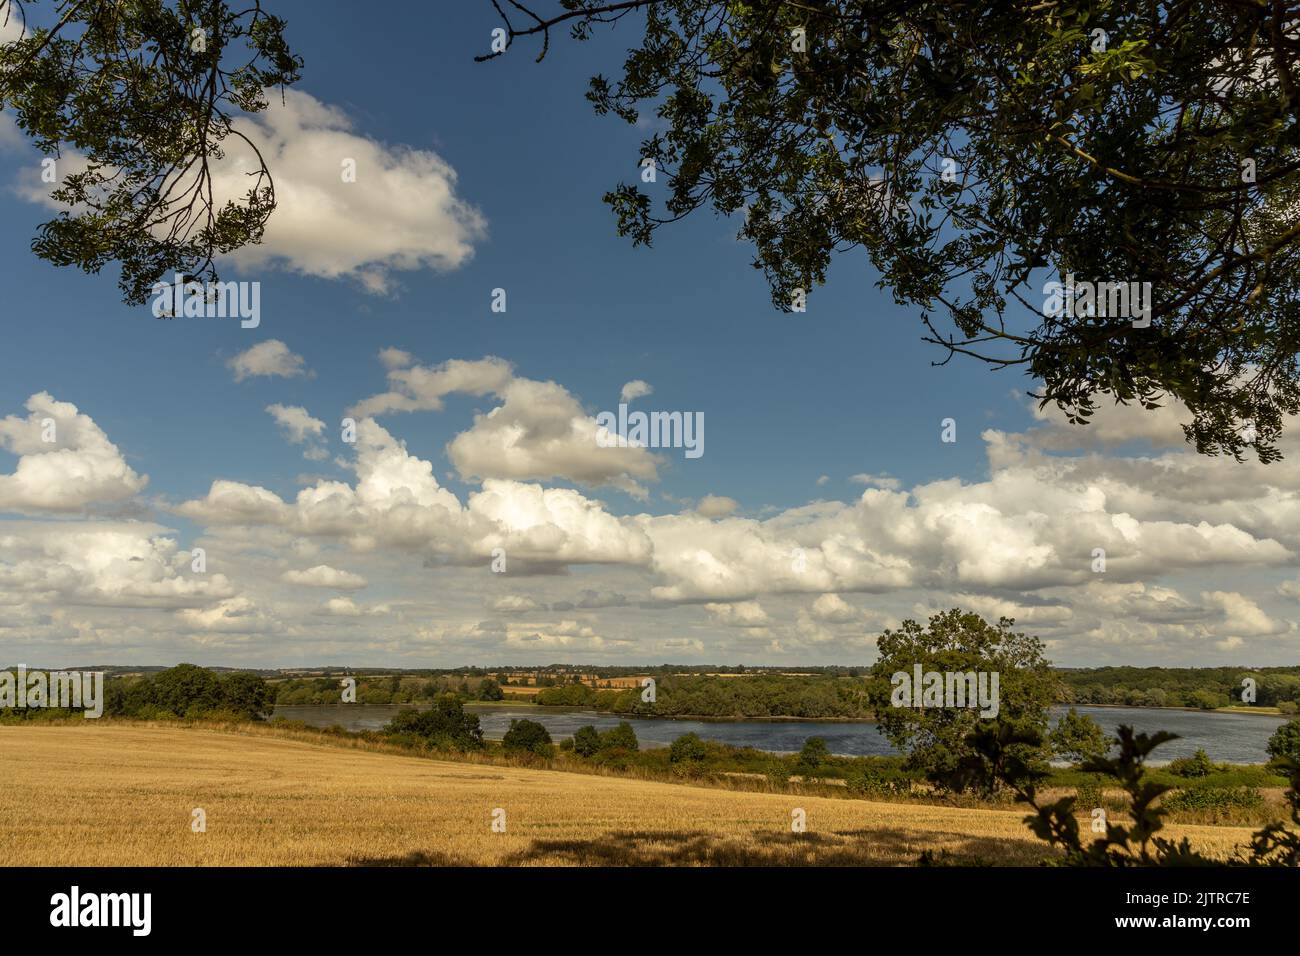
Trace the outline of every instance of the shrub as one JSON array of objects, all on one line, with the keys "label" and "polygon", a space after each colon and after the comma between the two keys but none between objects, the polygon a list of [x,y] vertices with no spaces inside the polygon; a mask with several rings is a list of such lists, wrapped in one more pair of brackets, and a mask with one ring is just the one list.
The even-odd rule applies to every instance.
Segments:
[{"label": "shrub", "polygon": [[512,719],[510,726],[503,738],[503,746],[507,752],[520,753],[528,753],[541,757],[550,757],[553,753],[552,740],[546,728],[540,723],[525,719]]},{"label": "shrub", "polygon": [[860,758],[850,765],[845,776],[846,788],[852,794],[866,796],[876,796],[888,794],[908,794],[911,789],[911,781],[907,775],[900,772],[896,764],[881,758]]},{"label": "shrub", "polygon": [[853,767],[846,778],[846,787],[849,792],[858,795],[878,795],[892,791],[894,786],[876,769],[869,766]]},{"label": "shrub", "polygon": [[[596,692],[591,688],[582,684],[572,684],[559,687],[547,687],[539,691],[535,696],[534,700],[539,705],[570,706],[592,706],[596,698]],[[547,678],[543,678],[539,682],[540,686]]]},{"label": "shrub", "polygon": [[768,781],[774,784],[788,784],[792,775],[792,771],[790,766],[785,760],[777,759],[764,766],[763,772]]},{"label": "shrub", "polygon": [[1089,811],[1103,806],[1104,789],[1100,779],[1094,775],[1090,775],[1090,779],[1080,784],[1076,789],[1076,808],[1083,811]]},{"label": "shrub", "polygon": [[815,775],[827,762],[831,756],[828,746],[823,738],[814,736],[807,739],[798,757],[797,766],[800,773],[805,776]]},{"label": "shrub", "polygon": [[669,760],[680,772],[689,772],[697,769],[707,760],[707,749],[702,739],[696,733],[688,733],[675,739],[670,747]]},{"label": "shrub", "polygon": [[1300,720],[1293,720],[1279,727],[1269,739],[1266,749],[1271,758],[1277,761],[1285,759],[1300,762]]},{"label": "shrub", "polygon": [[1210,710],[1229,705],[1233,702],[1226,694],[1205,689],[1197,689],[1191,696],[1193,704],[1201,709]]},{"label": "shrub", "polygon": [[594,726],[583,726],[574,733],[572,741],[572,747],[575,754],[581,757],[589,758],[595,755],[600,749],[601,744],[600,737]]},{"label": "shrub", "polygon": [[429,746],[452,748],[463,750],[483,749],[482,733],[477,715],[465,713],[462,703],[455,694],[447,694],[438,698],[429,710],[421,711],[411,708],[404,708],[384,727],[384,733],[390,735],[413,735],[423,739]]},{"label": "shrub", "polygon": [[600,734],[598,739],[600,751],[609,751],[620,750],[634,752],[639,751],[639,744],[633,728],[628,722],[623,721],[616,726]]},{"label": "shrub", "polygon": [[[1065,797],[1052,803],[1039,803],[1038,787],[1049,774],[1020,759],[1010,747],[1022,743],[1036,745],[1041,738],[1034,733],[1019,732],[1008,726],[981,726],[970,735],[969,742],[986,766],[1016,792],[1016,798],[1036,811],[1025,819],[1034,834],[1064,851],[1063,864],[1071,866],[1205,866],[1215,862],[1193,850],[1187,837],[1177,842],[1159,835],[1163,817],[1171,807],[1212,804],[1257,807],[1259,790],[1244,787],[1226,797],[1221,787],[1214,796],[1209,788],[1198,788],[1208,795],[1193,797],[1189,791],[1177,794],[1161,806],[1156,802],[1172,788],[1149,779],[1143,765],[1154,748],[1177,737],[1170,733],[1139,734],[1126,724],[1117,728],[1118,756],[1090,762],[1083,769],[1115,778],[1127,795],[1131,825],[1108,826],[1105,834],[1085,845],[1076,816],[1076,797]],[[1252,835],[1250,855],[1233,858],[1234,865],[1300,866],[1300,834],[1284,821],[1270,823]],[[1293,826],[1300,826],[1300,764],[1283,757],[1278,763],[1289,775],[1289,788],[1285,795]]]},{"label": "shrub", "polygon": [[1252,787],[1224,788],[1201,787],[1201,788],[1177,791],[1163,802],[1163,808],[1168,812],[1191,811],[1212,811],[1225,812],[1238,809],[1252,809],[1262,806],[1263,798],[1259,790]]},{"label": "shrub", "polygon": [[241,672],[227,675],[219,680],[222,697],[221,709],[238,715],[246,719],[260,719],[269,714],[274,708],[274,693],[263,678],[253,673]]},{"label": "shrub", "polygon": [[1090,716],[1080,715],[1071,707],[1047,736],[1054,756],[1078,764],[1105,756],[1109,747],[1109,741],[1101,727]]},{"label": "shrub", "polygon": [[1183,778],[1196,778],[1208,776],[1215,772],[1216,767],[1203,749],[1198,749],[1192,757],[1177,758],[1169,763],[1166,769],[1170,773]]}]

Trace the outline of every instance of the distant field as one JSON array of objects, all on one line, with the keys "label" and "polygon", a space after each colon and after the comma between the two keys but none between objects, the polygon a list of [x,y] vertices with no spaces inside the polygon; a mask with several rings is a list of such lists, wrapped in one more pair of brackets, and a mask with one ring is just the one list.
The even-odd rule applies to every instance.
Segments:
[{"label": "distant field", "polygon": [[[1028,835],[1020,811],[969,809],[741,792],[540,770],[427,760],[280,738],[267,731],[233,734],[215,730],[104,724],[95,726],[0,726],[0,865],[542,865],[589,864],[908,864],[924,850],[945,850],[958,861],[1034,864],[1044,856],[1043,844]],[[1224,855],[1250,838],[1248,828],[1169,827],[1209,854]],[[796,806],[806,810],[807,833],[791,833],[791,812]],[[191,832],[192,809],[206,810],[207,833]],[[506,833],[490,832],[493,808],[506,810]]]}]

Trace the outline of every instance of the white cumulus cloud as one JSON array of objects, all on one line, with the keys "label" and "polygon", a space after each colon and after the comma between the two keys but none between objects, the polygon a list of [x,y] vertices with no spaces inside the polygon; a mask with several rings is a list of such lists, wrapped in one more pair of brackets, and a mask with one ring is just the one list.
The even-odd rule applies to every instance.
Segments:
[{"label": "white cumulus cloud", "polygon": [[288,583],[304,586],[342,590],[357,590],[367,587],[367,581],[363,576],[322,564],[303,570],[292,569],[282,574],[282,580]]},{"label": "white cumulus cloud", "polygon": [[276,339],[270,339],[255,345],[233,357],[227,364],[234,374],[235,381],[239,382],[251,377],[279,377],[290,378],[306,375],[307,371],[304,358],[292,352],[284,342]]},{"label": "white cumulus cloud", "polygon": [[[295,272],[325,278],[351,277],[376,294],[390,291],[393,272],[427,268],[454,269],[467,261],[487,230],[482,214],[457,194],[455,170],[433,151],[383,143],[356,132],[348,115],[302,91],[269,92],[270,107],[263,113],[236,121],[235,127],[256,143],[274,177],[277,205],[260,244],[242,248],[233,257],[244,267],[280,264]],[[221,195],[244,195],[255,158],[231,141],[226,161],[216,169],[215,188]],[[344,181],[354,167],[356,181]]]},{"label": "white cumulus cloud", "polygon": [[0,511],[32,512],[37,511],[72,512],[94,503],[122,501],[142,491],[149,480],[128,466],[119,450],[89,416],[82,414],[74,404],[55,400],[48,392],[40,392],[30,397],[24,405],[29,413],[25,418],[11,415],[0,420],[0,448],[19,456],[14,473],[0,475]]}]

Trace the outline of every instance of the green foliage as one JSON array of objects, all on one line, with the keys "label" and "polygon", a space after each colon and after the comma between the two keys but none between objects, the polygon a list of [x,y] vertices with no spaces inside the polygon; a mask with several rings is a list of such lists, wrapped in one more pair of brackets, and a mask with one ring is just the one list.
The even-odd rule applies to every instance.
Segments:
[{"label": "green foliage", "polygon": [[1269,673],[1253,673],[1257,680],[1258,704],[1265,706],[1276,706],[1280,708],[1285,704],[1293,705],[1300,700],[1300,674],[1271,672]]},{"label": "green foliage", "polygon": [[1167,771],[1179,777],[1190,778],[1206,777],[1215,772],[1217,768],[1203,749],[1198,749],[1193,756],[1175,759],[1168,764]]},{"label": "green foliage", "polygon": [[1300,667],[1248,669],[1237,667],[1177,668],[1124,666],[1065,670],[1059,672],[1065,691],[1064,703],[1145,706],[1197,707],[1208,709],[1232,705],[1242,706],[1243,680],[1248,677],[1255,679],[1257,687],[1256,705],[1277,707],[1298,695],[1293,687],[1300,681]]},{"label": "green foliage", "polygon": [[175,667],[157,674],[139,685],[143,694],[147,687],[148,701],[177,716],[184,716],[188,713],[201,713],[220,709],[222,702],[221,680],[212,672],[196,665],[182,663]]},{"label": "green foliage", "polygon": [[599,735],[599,747],[601,751],[616,751],[638,752],[639,744],[633,728],[628,722],[624,721]]},{"label": "green foliage", "polygon": [[[43,225],[31,246],[39,256],[57,265],[74,265],[93,274],[115,260],[121,265],[120,287],[127,303],[143,303],[157,281],[173,270],[204,282],[217,280],[213,258],[259,241],[276,201],[273,180],[255,147],[234,125],[239,115],[267,109],[266,89],[296,83],[302,63],[287,47],[284,22],[262,10],[259,4],[229,6],[220,0],[103,0],[99,2],[51,3],[46,27],[27,26],[23,38],[0,46],[0,106],[13,111],[19,126],[48,157],[72,147],[86,158],[85,166],[64,177],[52,196],[68,208]],[[213,166],[223,158],[231,136],[254,169],[245,194],[224,197],[213,191]],[[0,0],[0,19],[26,25],[26,9],[43,7],[42,0]]]},{"label": "green foliage", "polygon": [[672,764],[685,766],[702,764],[707,758],[708,752],[702,739],[696,734],[692,732],[680,736],[674,740],[670,747],[669,759]]},{"label": "green foliage", "polygon": [[816,776],[827,762],[831,756],[828,746],[823,738],[814,736],[807,739],[798,756],[797,763],[798,772],[805,777]]},{"label": "green foliage", "polygon": [[793,774],[792,768],[788,762],[779,758],[772,760],[761,769],[765,778],[771,783],[779,786],[788,784]]},{"label": "green foliage", "polygon": [[397,713],[384,728],[384,733],[397,736],[412,736],[423,742],[426,746],[467,751],[483,749],[484,744],[478,716],[466,713],[460,699],[454,695],[447,694],[437,698],[430,709],[424,710],[404,708]]},{"label": "green foliage", "polygon": [[266,681],[258,675],[246,672],[239,672],[221,677],[222,709],[234,712],[252,719],[258,719],[269,716],[274,707],[274,695]]},{"label": "green foliage", "polygon": [[1232,704],[1232,700],[1219,693],[1204,689],[1194,691],[1192,695],[1192,703],[1204,710],[1211,710]]},{"label": "green foliage", "polygon": [[1282,822],[1271,823],[1253,835],[1251,846],[1251,862],[1260,865],[1300,867],[1300,760],[1285,756],[1276,761],[1289,775],[1289,788],[1285,795],[1290,811],[1290,826]]},{"label": "green foliage", "polygon": [[220,715],[248,720],[265,719],[274,707],[274,692],[261,676],[246,672],[235,672],[221,676],[203,667],[184,663],[146,677],[109,679],[105,686],[105,715],[144,719],[195,718]]},{"label": "green foliage", "polygon": [[1101,727],[1090,717],[1079,715],[1074,708],[1070,708],[1048,735],[1052,753],[1056,757],[1069,760],[1075,763],[1081,763],[1106,756],[1109,745],[1109,741]]},{"label": "green foliage", "polygon": [[1103,778],[1094,774],[1089,774],[1087,780],[1076,788],[1076,806],[1086,811],[1101,807],[1104,796]]},{"label": "green foliage", "polygon": [[[459,688],[470,683],[458,675],[437,676],[428,678],[416,676],[390,675],[357,678],[357,702],[368,705],[421,704],[450,693],[463,699],[494,700],[501,699],[490,686],[491,678],[475,679],[471,691],[463,693]],[[339,677],[284,679],[273,684],[277,705],[336,704],[340,702],[342,685]]]},{"label": "green foliage", "polygon": [[[606,194],[622,235],[649,245],[660,229],[701,209],[738,219],[779,309],[793,309],[799,293],[825,282],[833,254],[859,251],[900,304],[914,306],[944,357],[974,356],[997,367],[1020,367],[1042,387],[1038,397],[1085,423],[1105,398],[1155,408],[1172,394],[1193,413],[1185,432],[1200,452],[1275,459],[1284,416],[1300,411],[1296,356],[1300,349],[1300,227],[1292,212],[1300,194],[1294,76],[1300,75],[1300,50],[1283,36],[1292,11],[1281,2],[1157,4],[1134,0],[1089,4],[850,0],[792,3],[674,0],[608,5],[605,0],[550,0],[533,19],[516,6],[496,5],[511,39],[549,37],[552,23],[584,41],[615,21],[621,49],[630,17],[645,22],[617,77],[594,76],[586,95],[597,111],[632,123],[656,117],[638,155],[654,161],[661,185],[648,190],[625,182]],[[1139,328],[1124,314],[1050,314],[1041,284],[1069,273],[1084,281],[1152,282],[1152,322]],[[806,44],[791,42],[794,29],[805,30]]]},{"label": "green foliage", "polygon": [[572,743],[573,752],[578,756],[589,759],[596,758],[605,765],[619,767],[626,766],[630,758],[639,753],[639,744],[633,727],[625,721],[603,732],[597,732],[593,726],[583,726],[575,732]]},{"label": "green foliage", "polygon": [[1107,819],[1105,835],[1085,845],[1081,840],[1075,812],[1076,796],[1067,796],[1051,804],[1039,805],[1036,792],[1047,773],[1024,762],[1012,749],[1017,744],[1034,744],[1037,733],[1031,730],[1021,734],[1000,734],[990,728],[978,728],[972,736],[971,745],[995,774],[1015,790],[1018,799],[1031,805],[1036,812],[1025,819],[1034,834],[1065,851],[1064,863],[1071,866],[1208,865],[1213,862],[1193,852],[1185,837],[1178,845],[1156,834],[1162,829],[1164,810],[1158,806],[1158,799],[1171,788],[1145,779],[1142,766],[1154,747],[1176,737],[1163,731],[1154,735],[1134,734],[1130,726],[1121,725],[1118,730],[1119,754],[1113,759],[1091,760],[1084,769],[1116,779],[1128,796],[1132,823],[1125,825]]},{"label": "green foliage", "polygon": [[1292,720],[1279,727],[1271,736],[1266,747],[1266,751],[1275,762],[1288,760],[1300,763],[1300,720]]},{"label": "green foliage", "polygon": [[864,683],[859,680],[830,676],[753,675],[726,677],[669,674],[657,679],[656,700],[653,704],[642,701],[639,688],[596,690],[583,684],[571,684],[541,689],[533,700],[543,706],[593,707],[604,712],[666,717],[747,717],[864,718],[871,714]]},{"label": "green foliage", "polygon": [[[907,753],[909,766],[924,772],[946,787],[959,780],[974,783],[980,775],[952,774],[971,754],[966,738],[977,725],[991,723],[971,707],[917,707],[892,705],[891,675],[901,672],[910,678],[917,663],[924,672],[997,672],[999,676],[999,712],[994,722],[1019,730],[1047,731],[1048,708],[1057,695],[1057,680],[1043,654],[1043,646],[1040,640],[1012,631],[1013,621],[1004,618],[992,626],[977,615],[955,609],[932,616],[927,627],[907,619],[897,631],[887,631],[877,642],[881,657],[872,668],[873,680],[869,686],[880,729],[896,748]],[[981,786],[997,787],[997,777],[984,775]],[[1041,759],[1046,751],[1020,754],[1023,759]]]},{"label": "green foliage", "polygon": [[486,678],[480,682],[476,697],[479,701],[500,701],[504,699],[504,693],[500,685],[494,679]]},{"label": "green foliage", "polygon": [[[1258,791],[1202,788],[1182,792],[1161,804],[1161,799],[1172,787],[1152,780],[1143,767],[1154,748],[1177,737],[1170,733],[1135,734],[1129,725],[1118,727],[1119,752],[1115,758],[1089,761],[1084,770],[1117,781],[1128,797],[1128,824],[1105,820],[1105,834],[1087,844],[1082,841],[1075,810],[1078,799],[1070,795],[1047,805],[1038,803],[1038,788],[1050,774],[1020,758],[1015,746],[1042,743],[1037,731],[1013,732],[1004,727],[980,726],[968,740],[980,763],[1016,792],[1016,798],[1034,808],[1025,821],[1036,835],[1064,851],[1064,865],[1098,867],[1219,865],[1215,861],[1193,851],[1186,837],[1177,843],[1158,835],[1163,826],[1162,818],[1170,808],[1223,810],[1258,805]],[[1300,834],[1280,823],[1268,825],[1253,836],[1251,855],[1232,862],[1254,865],[1300,865]],[[1285,761],[1291,779],[1287,796],[1293,822],[1300,825],[1300,764]]]},{"label": "green foliage", "polygon": [[535,702],[540,705],[578,707],[592,706],[595,702],[596,692],[593,688],[582,684],[568,684],[563,686],[553,687],[545,687],[537,692],[534,698]]},{"label": "green foliage", "polygon": [[600,736],[594,726],[583,726],[576,731],[572,739],[574,753],[582,757],[593,757],[599,752],[601,744]]},{"label": "green foliage", "polygon": [[876,797],[891,795],[904,795],[910,792],[911,786],[910,780],[896,769],[892,769],[876,758],[864,758],[853,762],[845,777],[847,791],[857,796]]},{"label": "green foliage", "polygon": [[526,753],[541,757],[550,757],[553,753],[552,740],[546,728],[540,723],[525,719],[512,719],[509,728],[503,738],[502,743],[507,752]]},{"label": "green foliage", "polygon": [[1275,768],[1268,765],[1215,765],[1213,773],[1202,777],[1180,777],[1170,772],[1167,764],[1163,767],[1149,768],[1147,772],[1151,779],[1178,789],[1225,788],[1241,787],[1262,788],[1284,788],[1287,782],[1285,776],[1277,773]]},{"label": "green foliage", "polygon": [[1223,813],[1240,809],[1255,809],[1263,805],[1263,797],[1258,789],[1247,787],[1238,788],[1202,788],[1176,791],[1162,802],[1165,811],[1169,813],[1190,811]]}]

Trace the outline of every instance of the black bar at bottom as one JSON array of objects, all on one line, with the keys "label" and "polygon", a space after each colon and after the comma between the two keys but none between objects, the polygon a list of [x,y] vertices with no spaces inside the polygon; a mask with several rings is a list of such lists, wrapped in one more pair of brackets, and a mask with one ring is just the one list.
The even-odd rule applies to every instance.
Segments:
[{"label": "black bar at bottom", "polygon": [[[981,932],[1052,932],[1054,938],[1196,933],[1226,941],[1243,932],[1285,933],[1300,902],[1300,872],[1251,868],[1089,870],[1056,868],[768,869],[287,869],[0,868],[0,912],[7,944],[33,936],[115,939],[130,945],[148,941],[228,941],[253,945],[355,942],[384,949],[416,942],[404,933],[391,937],[381,929],[459,927],[492,947],[512,947],[601,926],[613,934],[672,933],[675,924],[692,926],[692,940],[713,936],[733,944],[750,937],[767,948],[781,935],[809,942],[836,928],[869,933],[892,925],[918,944],[964,942],[977,946]],[[71,926],[71,922],[114,922],[117,926]],[[425,941],[451,943],[440,931]]]}]

